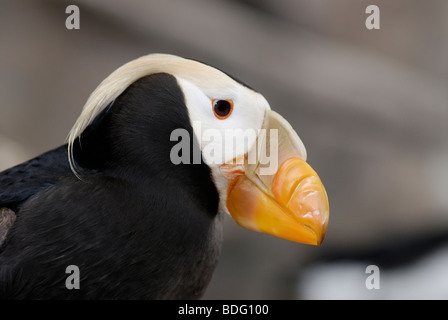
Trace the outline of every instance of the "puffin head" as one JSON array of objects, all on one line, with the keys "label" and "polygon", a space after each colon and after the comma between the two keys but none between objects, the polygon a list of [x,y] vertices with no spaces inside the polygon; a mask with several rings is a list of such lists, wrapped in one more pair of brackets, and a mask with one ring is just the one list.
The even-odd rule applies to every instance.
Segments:
[{"label": "puffin head", "polygon": [[[90,124],[129,87],[143,77],[161,73],[168,74],[174,78],[182,94],[192,131],[181,127],[172,129],[169,140],[159,142],[172,146],[169,153],[169,160],[172,166],[194,164],[204,162],[210,168],[211,176],[219,195],[218,211],[229,213],[240,226],[252,230],[267,233],[290,240],[318,246],[323,241],[327,228],[329,216],[329,207],[326,192],[319,177],[306,161],[306,150],[302,142],[290,124],[270,107],[266,99],[259,93],[221,71],[203,63],[167,54],[151,54],[129,62],[116,70],[101,83],[89,98],[81,114],[68,137],[69,159],[73,172],[77,174],[75,157],[73,153],[75,142]],[[198,143],[198,148],[191,148],[190,143]],[[187,136],[192,132],[194,137]],[[197,149],[199,154],[194,154]]]}]

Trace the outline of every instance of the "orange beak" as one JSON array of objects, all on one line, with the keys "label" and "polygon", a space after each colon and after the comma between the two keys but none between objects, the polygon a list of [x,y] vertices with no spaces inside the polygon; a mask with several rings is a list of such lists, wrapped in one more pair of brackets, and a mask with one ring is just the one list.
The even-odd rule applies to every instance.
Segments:
[{"label": "orange beak", "polygon": [[[227,209],[236,222],[242,227],[252,230],[267,233],[290,240],[307,244],[320,245],[325,237],[329,218],[329,207],[327,195],[323,185],[317,174],[306,162],[306,151],[300,139],[290,125],[279,115],[273,111],[267,110],[263,125],[266,134],[260,134],[257,143],[240,161],[225,164],[221,166],[221,171],[232,180],[229,186],[227,194]],[[270,152],[269,157],[265,156],[268,148]]]}]

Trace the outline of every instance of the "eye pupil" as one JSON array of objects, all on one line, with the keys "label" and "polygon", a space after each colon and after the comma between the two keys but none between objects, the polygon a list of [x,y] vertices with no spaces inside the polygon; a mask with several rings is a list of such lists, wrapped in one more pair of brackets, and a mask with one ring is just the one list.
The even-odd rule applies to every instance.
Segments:
[{"label": "eye pupil", "polygon": [[230,106],[229,102],[220,100],[217,104],[217,112],[219,115],[223,115],[227,114],[230,110]]},{"label": "eye pupil", "polygon": [[214,100],[213,106],[214,112],[217,117],[221,119],[224,119],[228,117],[232,111],[232,109],[233,107],[231,102],[227,100],[216,100],[215,102]]}]

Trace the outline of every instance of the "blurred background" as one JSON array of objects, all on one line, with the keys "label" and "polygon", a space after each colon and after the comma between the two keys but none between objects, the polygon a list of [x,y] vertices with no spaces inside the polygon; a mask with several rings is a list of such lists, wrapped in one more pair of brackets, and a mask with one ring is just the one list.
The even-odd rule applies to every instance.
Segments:
[{"label": "blurred background", "polygon": [[[448,299],[448,0],[384,0],[150,0],[43,1],[0,0],[0,171],[64,143],[88,96],[105,77],[118,67],[132,59],[153,52],[171,53],[207,62],[246,82],[265,95],[272,107],[291,123],[307,147],[308,161],[319,174],[327,190],[330,202],[330,221],[327,236],[321,247],[308,246],[242,229],[230,218],[225,218],[224,241],[221,259],[205,297],[213,299]],[[380,9],[380,30],[369,30],[365,27],[366,7],[375,3]],[[80,10],[80,30],[67,30],[65,7],[76,4]],[[380,272],[380,289],[367,290],[367,265],[378,265]]]}]

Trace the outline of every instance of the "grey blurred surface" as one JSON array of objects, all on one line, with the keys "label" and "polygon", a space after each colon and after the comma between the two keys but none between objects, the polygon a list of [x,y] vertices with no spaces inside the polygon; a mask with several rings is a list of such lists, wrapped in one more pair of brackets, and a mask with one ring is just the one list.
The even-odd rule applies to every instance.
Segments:
[{"label": "grey blurred surface", "polygon": [[[63,143],[89,94],[112,71],[127,61],[148,53],[161,52],[190,57],[218,67],[248,83],[266,96],[272,107],[292,124],[307,147],[309,162],[319,174],[326,187],[330,202],[330,224],[323,247],[311,247],[241,229],[229,218],[225,219],[223,255],[205,297],[211,299],[296,299],[296,280],[303,264],[323,254],[343,248],[362,248],[384,240],[448,229],[448,2],[444,0],[418,1],[414,0],[374,1],[381,9],[381,30],[365,29],[365,8],[372,2],[361,0],[247,0],[241,1],[207,0],[141,0],[49,1],[0,0],[0,171]],[[77,4],[81,12],[81,30],[67,30],[65,9],[68,4]]]}]

